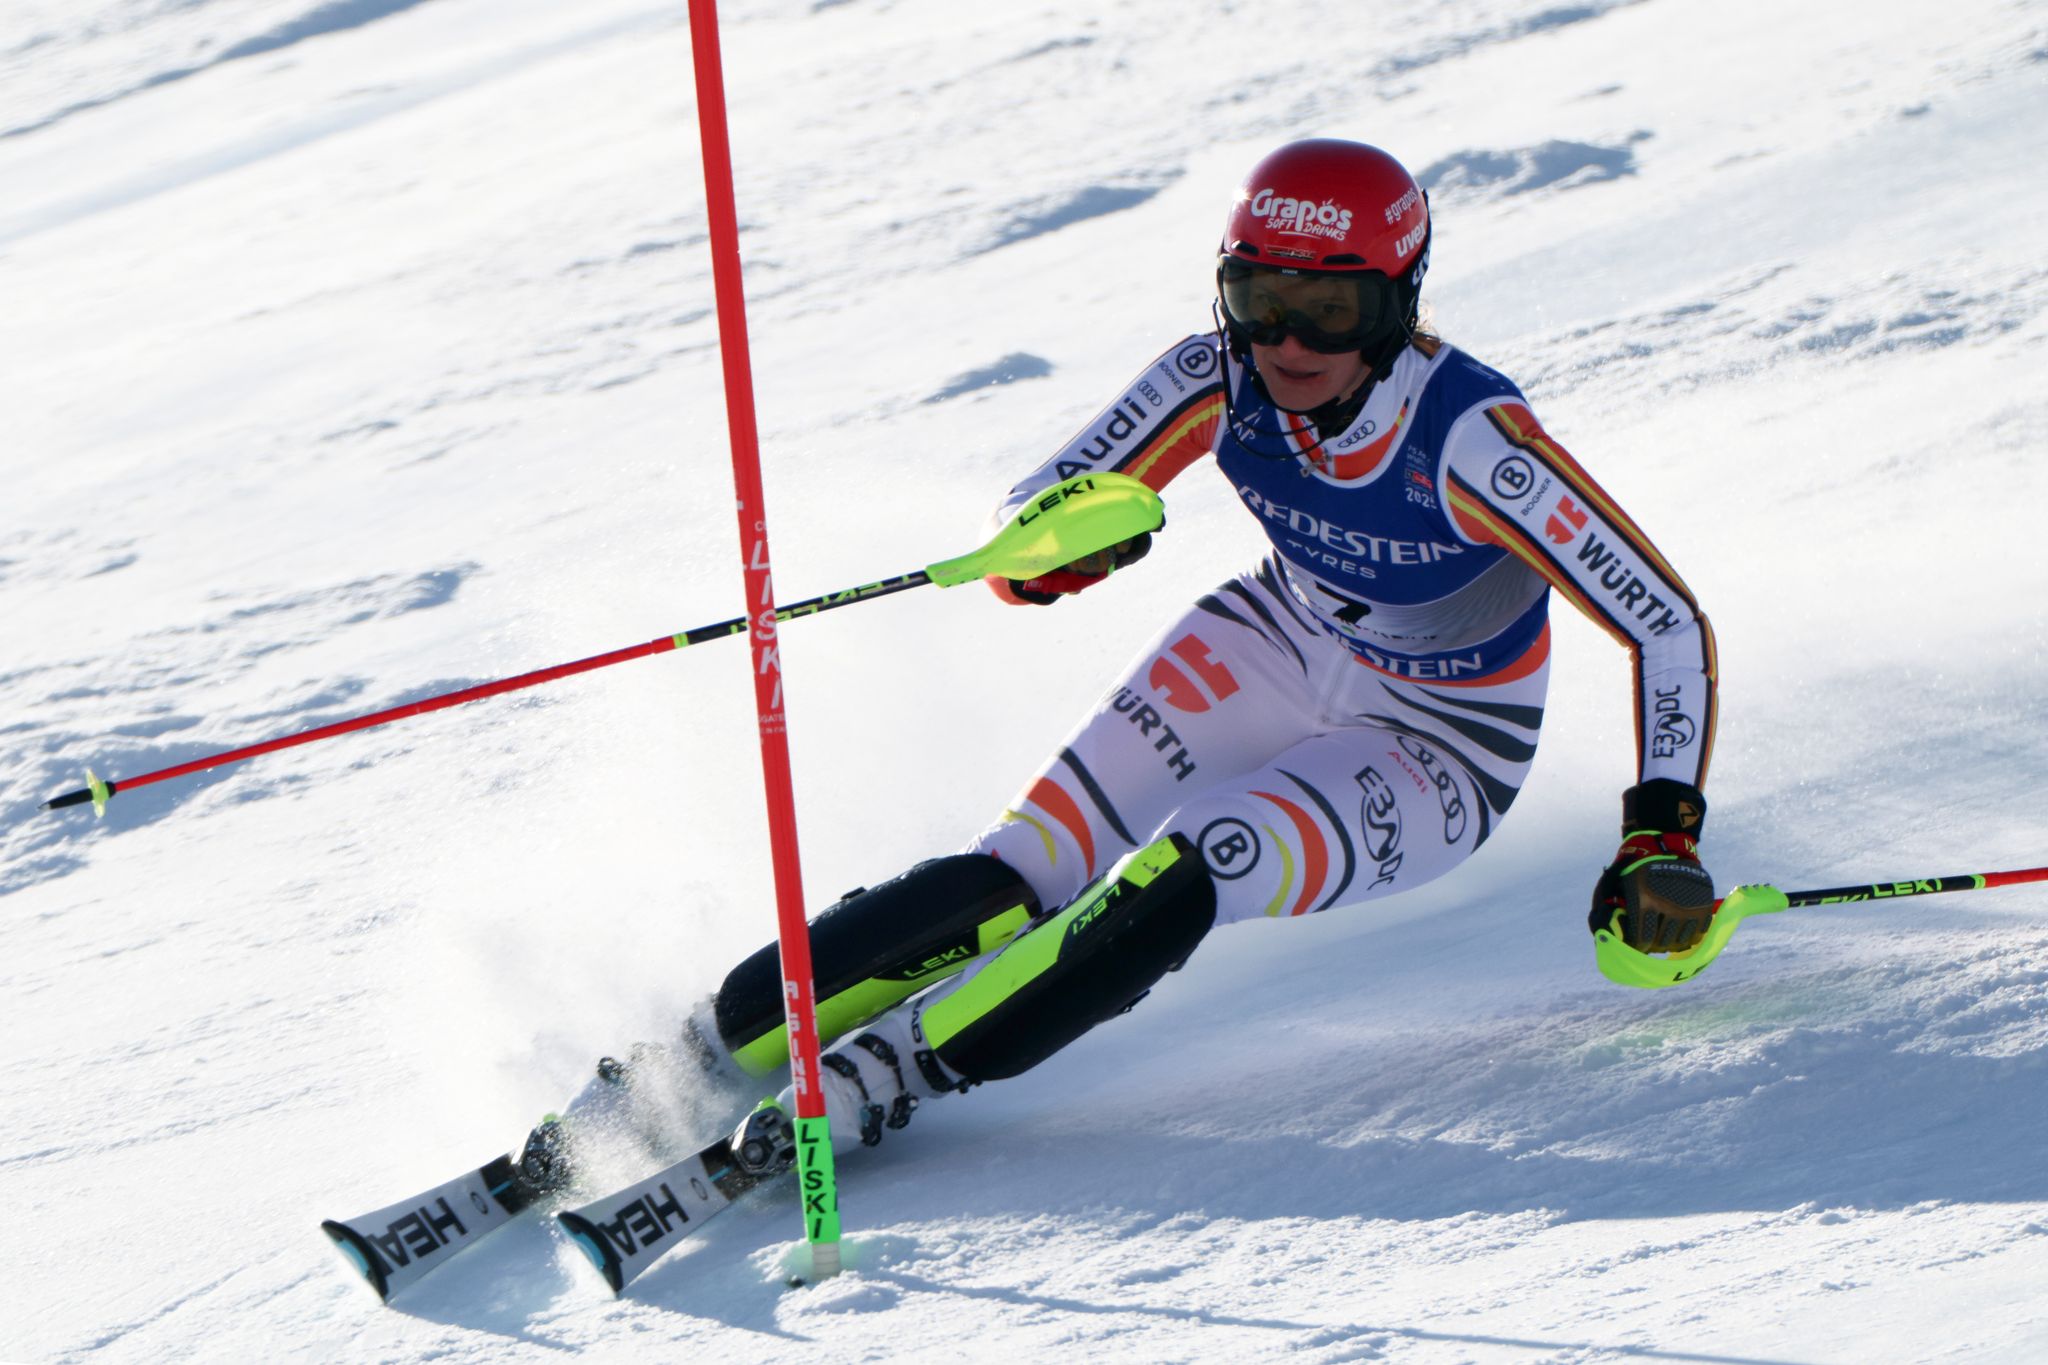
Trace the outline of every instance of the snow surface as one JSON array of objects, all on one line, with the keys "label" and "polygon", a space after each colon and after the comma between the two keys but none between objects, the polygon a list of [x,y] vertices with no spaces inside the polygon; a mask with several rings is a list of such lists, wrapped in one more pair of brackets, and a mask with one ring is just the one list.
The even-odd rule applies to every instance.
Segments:
[{"label": "snow surface", "polygon": [[[852,1271],[798,1292],[777,1283],[798,1224],[786,1200],[736,1210],[614,1302],[571,1248],[532,1218],[380,1310],[316,1229],[438,1182],[500,1150],[580,1085],[594,1056],[660,1033],[773,927],[744,651],[654,660],[118,798],[105,819],[35,810],[91,766],[114,777],[732,615],[739,591],[683,5],[601,0],[11,0],[0,15],[0,1208],[0,1358],[29,1360],[1088,1359],[1882,1361],[2048,1360],[2048,894],[2032,887],[1759,921],[1696,983],[1635,994],[1595,975],[1582,912],[1632,761],[1625,661],[1562,604],[1544,757],[1504,831],[1458,875],[1383,907],[1221,934],[1141,1007],[1030,1076],[928,1108],[908,1133],[842,1163]],[[2048,692],[2047,12],[2037,0],[1894,2],[1072,0],[731,0],[724,30],[776,565],[786,598],[872,580],[968,549],[992,501],[1168,340],[1204,323],[1215,232],[1238,174],[1277,141],[1320,132],[1374,140],[1426,173],[1440,218],[1429,294],[1443,332],[1521,380],[1549,426],[1655,535],[1717,622],[1726,687],[1707,860],[1722,880],[1808,886],[2042,864]],[[1251,557],[1258,532],[1211,473],[1171,489],[1171,527],[1142,571],[1048,613],[1001,609],[977,590],[898,597],[789,627],[784,652],[812,902],[955,846],[993,814],[1159,620]]]}]

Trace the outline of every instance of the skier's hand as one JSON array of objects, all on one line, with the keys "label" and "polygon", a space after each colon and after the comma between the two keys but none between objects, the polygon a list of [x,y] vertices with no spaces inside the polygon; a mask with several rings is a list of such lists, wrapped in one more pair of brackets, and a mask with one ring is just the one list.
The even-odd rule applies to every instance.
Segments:
[{"label": "skier's hand", "polygon": [[1668,779],[1659,779],[1631,788],[1624,795],[1623,842],[1613,862],[1603,871],[1593,894],[1589,923],[1590,930],[1614,929],[1629,947],[1648,952],[1677,952],[1696,946],[1711,924],[1715,900],[1712,878],[1698,860],[1696,839],[1705,819],[1706,801],[1696,788]]},{"label": "skier's hand", "polygon": [[1002,580],[998,591],[1012,600],[1037,605],[1051,604],[1063,596],[1077,593],[1102,581],[1115,571],[1138,561],[1149,551],[1152,533],[1146,532],[1027,580]]}]

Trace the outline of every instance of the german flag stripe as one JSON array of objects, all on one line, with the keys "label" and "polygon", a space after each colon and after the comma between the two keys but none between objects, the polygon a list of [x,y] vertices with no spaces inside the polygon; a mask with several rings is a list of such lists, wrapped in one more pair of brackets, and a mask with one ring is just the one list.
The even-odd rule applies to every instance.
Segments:
[{"label": "german flag stripe", "polygon": [[1058,784],[1046,776],[1035,779],[1025,793],[1026,799],[1051,815],[1078,845],[1084,860],[1084,877],[1092,879],[1095,874],[1096,855],[1093,838],[1086,819],[1076,801]]},{"label": "german flag stripe", "polygon": [[1301,807],[1282,797],[1262,791],[1252,793],[1269,801],[1282,810],[1292,823],[1301,841],[1303,857],[1303,880],[1300,895],[1288,913],[1293,916],[1304,915],[1322,887],[1328,871],[1329,855],[1327,844],[1311,817]]},{"label": "german flag stripe", "polygon": [[1057,844],[1051,832],[1043,823],[1027,813],[1008,808],[1003,814],[1003,821],[1025,823],[1037,832],[1041,838],[1048,865],[1057,866]]},{"label": "german flag stripe", "polygon": [[1453,523],[1458,531],[1476,544],[1497,546],[1498,542],[1492,532],[1486,525],[1467,514],[1458,506],[1454,497],[1448,509]]},{"label": "german flag stripe", "polygon": [[1298,453],[1309,453],[1314,444],[1308,437],[1308,422],[1303,415],[1290,411],[1283,411],[1279,414],[1285,422],[1285,432]]},{"label": "german flag stripe", "polygon": [[1281,878],[1275,893],[1262,912],[1267,918],[1275,918],[1280,915],[1293,884],[1294,872],[1293,855],[1288,841],[1283,838],[1269,825],[1262,822],[1261,829],[1278,852],[1281,865]]},{"label": "german flag stripe", "polygon": [[1644,678],[1639,654],[1632,660],[1631,681],[1631,694],[1634,738],[1638,773],[1642,773],[1647,756],[1643,718],[1644,708],[1643,682]]},{"label": "german flag stripe", "polygon": [[1562,595],[1634,654],[1639,652],[1639,646],[1613,614],[1592,600],[1540,543],[1531,538],[1518,526],[1499,513],[1459,476],[1453,472],[1447,477],[1449,502],[1459,514],[1470,517],[1482,525],[1493,539],[1541,575]]},{"label": "german flag stripe", "polygon": [[1283,420],[1283,430],[1298,457],[1307,459],[1321,469],[1322,460],[1319,442],[1311,437],[1307,420],[1302,415],[1284,411],[1279,414]]},{"label": "german flag stripe", "polygon": [[1157,491],[1211,449],[1225,411],[1223,394],[1216,391],[1188,400],[1164,419],[1153,439],[1145,443],[1132,458],[1122,463],[1119,468]]},{"label": "german flag stripe", "polygon": [[1538,459],[1579,493],[1607,521],[1622,539],[1670,585],[1697,615],[1699,605],[1687,586],[1639,527],[1560,445],[1552,440],[1525,406],[1502,402],[1487,409],[1487,416],[1506,441]]},{"label": "german flag stripe", "polygon": [[1700,630],[1708,680],[1706,715],[1703,719],[1702,745],[1693,786],[1703,788],[1712,758],[1718,718],[1718,654],[1716,637],[1706,616],[1701,613],[1696,618]]},{"label": "german flag stripe", "polygon": [[1352,882],[1355,872],[1356,862],[1354,850],[1343,820],[1319,790],[1295,774],[1282,769],[1281,773],[1292,781],[1316,806],[1330,827],[1336,834],[1342,858],[1342,868],[1337,883],[1310,913],[1318,913],[1328,908],[1339,899]]}]

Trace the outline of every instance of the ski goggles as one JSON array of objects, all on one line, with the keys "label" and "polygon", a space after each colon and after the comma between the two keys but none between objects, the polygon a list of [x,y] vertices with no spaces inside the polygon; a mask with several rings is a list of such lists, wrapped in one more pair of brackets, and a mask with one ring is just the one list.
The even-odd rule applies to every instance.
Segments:
[{"label": "ski goggles", "polygon": [[1226,253],[1218,259],[1218,291],[1226,317],[1235,331],[1255,345],[1278,346],[1291,334],[1312,352],[1339,353],[1362,349],[1396,322],[1398,307],[1394,281],[1379,271],[1315,272],[1251,263]]}]

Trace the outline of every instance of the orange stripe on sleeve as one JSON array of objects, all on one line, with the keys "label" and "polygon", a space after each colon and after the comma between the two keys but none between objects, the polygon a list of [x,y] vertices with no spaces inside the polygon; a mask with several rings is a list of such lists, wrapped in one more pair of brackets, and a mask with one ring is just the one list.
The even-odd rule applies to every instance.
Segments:
[{"label": "orange stripe on sleeve", "polygon": [[1211,451],[1224,411],[1224,402],[1220,393],[1199,404],[1180,421],[1165,430],[1125,468],[1126,472],[1157,492],[1195,461]]},{"label": "orange stripe on sleeve", "polygon": [[1454,478],[1450,481],[1449,498],[1454,511],[1477,521],[1488,531],[1490,538],[1537,572],[1556,590],[1633,654],[1640,652],[1638,644],[1587,597],[1576,583],[1513,524],[1476,496],[1465,491],[1461,483]]},{"label": "orange stripe on sleeve", "polygon": [[1697,615],[1699,605],[1687,586],[1646,535],[1577,461],[1548,435],[1524,405],[1503,402],[1487,409],[1487,417],[1508,442],[1540,458],[1592,505],[1644,560],[1651,564]]},{"label": "orange stripe on sleeve", "polygon": [[1459,531],[1474,542],[1484,545],[1495,545],[1499,544],[1491,528],[1465,511],[1454,490],[1448,504],[1450,515]]}]

